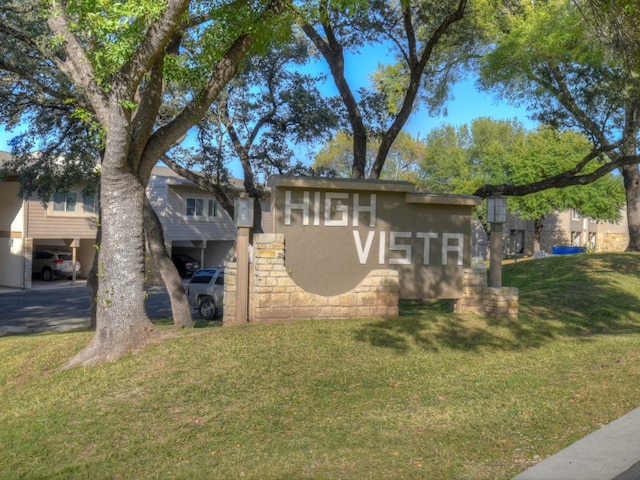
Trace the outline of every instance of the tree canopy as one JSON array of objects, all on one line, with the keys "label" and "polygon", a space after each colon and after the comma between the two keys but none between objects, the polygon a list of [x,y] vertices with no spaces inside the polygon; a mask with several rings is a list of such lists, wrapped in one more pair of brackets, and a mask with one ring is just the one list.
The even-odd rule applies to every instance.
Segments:
[{"label": "tree canopy", "polygon": [[[457,77],[464,62],[476,49],[479,30],[472,14],[482,9],[480,0],[470,6],[468,0],[446,1],[411,1],[331,2],[327,0],[318,0],[306,3],[300,10],[298,23],[328,65],[346,112],[348,131],[353,144],[352,178],[379,178],[392,146],[420,99],[434,109],[440,107],[447,97],[448,87]],[[374,45],[394,59],[392,63],[380,65],[371,87],[354,92],[345,74],[346,52],[357,50],[365,45]],[[377,142],[377,151],[371,166],[367,172],[367,152],[373,139]]]},{"label": "tree canopy", "polygon": [[[566,171],[527,185],[499,185],[479,189],[476,193],[485,196],[494,189],[510,195],[521,195],[550,188],[585,184],[619,168],[624,179],[630,239],[629,250],[640,250],[640,177],[637,147],[640,124],[640,86],[636,59],[640,52],[634,49],[633,42],[622,47],[618,40],[625,33],[637,32],[637,24],[621,22],[629,3],[624,1],[552,0],[547,2],[514,1],[506,11],[493,41],[494,49],[481,60],[481,83],[513,101],[528,104],[537,120],[560,129],[574,129],[582,132],[592,141],[593,149]],[[601,38],[597,33],[603,29],[610,33]],[[629,15],[637,14],[632,7]]]},{"label": "tree canopy", "polygon": [[[400,132],[388,155],[388,159],[385,164],[385,168],[379,178],[390,180],[401,180],[417,182],[419,174],[418,164],[423,155],[424,145],[420,140],[413,137],[405,132]],[[325,171],[330,172],[340,177],[351,177],[353,162],[353,138],[343,131],[338,131],[335,136],[325,143],[316,155],[312,167],[317,171]],[[374,164],[379,142],[373,141],[369,143],[365,165],[365,173],[368,175]]]},{"label": "tree canopy", "polygon": [[[432,131],[426,138],[426,155],[421,163],[422,175],[421,187],[435,193],[448,193],[471,194],[483,185],[500,184],[526,185],[553,176],[570,168],[591,151],[592,145],[584,135],[574,131],[559,132],[548,126],[527,132],[518,121],[498,121],[487,118],[473,120],[470,126],[465,125],[457,128],[447,125]],[[508,198],[509,210],[523,219],[535,221],[538,236],[546,216],[555,212],[572,209],[584,216],[599,220],[618,221],[625,198],[621,177],[609,174],[586,186],[573,186],[560,189],[550,189],[522,196]],[[478,216],[487,229],[482,209]],[[588,169],[598,168],[590,165]]]}]

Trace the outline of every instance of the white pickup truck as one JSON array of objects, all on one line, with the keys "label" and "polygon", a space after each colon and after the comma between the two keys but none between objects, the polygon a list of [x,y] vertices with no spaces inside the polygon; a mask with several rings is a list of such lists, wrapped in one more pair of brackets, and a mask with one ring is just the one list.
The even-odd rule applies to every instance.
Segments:
[{"label": "white pickup truck", "polygon": [[218,316],[222,316],[224,285],[224,267],[212,267],[210,268],[202,268],[196,271],[192,276],[187,286],[187,295],[191,306],[197,308],[200,316],[204,319],[211,320]]}]

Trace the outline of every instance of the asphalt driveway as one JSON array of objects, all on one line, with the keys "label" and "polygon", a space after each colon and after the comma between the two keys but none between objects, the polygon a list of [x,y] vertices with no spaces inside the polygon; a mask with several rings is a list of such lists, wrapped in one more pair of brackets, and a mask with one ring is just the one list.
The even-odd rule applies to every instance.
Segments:
[{"label": "asphalt driveway", "polygon": [[[34,282],[34,288],[29,290],[22,290],[0,289],[0,335],[32,333],[47,331],[57,331],[74,329],[88,326],[90,321],[89,306],[89,297],[85,282],[81,279],[74,284],[69,281],[60,280],[51,282]],[[164,287],[152,286],[147,288],[147,312],[150,318],[171,317],[171,309],[169,297]]]}]

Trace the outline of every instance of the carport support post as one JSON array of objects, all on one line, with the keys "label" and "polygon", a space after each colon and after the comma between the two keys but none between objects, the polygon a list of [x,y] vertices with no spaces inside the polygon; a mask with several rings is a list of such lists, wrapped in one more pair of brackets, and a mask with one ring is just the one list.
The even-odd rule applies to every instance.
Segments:
[{"label": "carport support post", "polygon": [[79,246],[79,241],[78,239],[74,239],[71,244],[72,250],[72,285],[75,285],[76,281],[77,273],[76,275],[77,255],[77,249]]},{"label": "carport support post", "polygon": [[247,322],[249,301],[248,297],[249,281],[249,243],[250,229],[253,225],[253,199],[248,197],[247,193],[243,193],[234,201],[234,222],[238,230],[237,234],[236,249],[237,268],[236,311],[236,320],[238,324]]}]

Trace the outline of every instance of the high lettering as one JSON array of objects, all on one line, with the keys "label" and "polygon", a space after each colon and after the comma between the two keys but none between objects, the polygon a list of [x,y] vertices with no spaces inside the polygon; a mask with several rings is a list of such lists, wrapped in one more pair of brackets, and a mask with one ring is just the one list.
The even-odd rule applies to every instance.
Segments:
[{"label": "high lettering", "polygon": [[370,194],[368,203],[362,201],[364,196],[358,193],[334,192],[314,192],[313,201],[309,191],[302,191],[302,200],[294,201],[290,190],[285,190],[284,225],[292,225],[295,217],[291,214],[295,211],[301,211],[302,226],[310,226],[310,216],[314,226],[344,227],[351,226],[358,227],[362,220],[366,221],[368,216],[368,224],[369,228],[375,228],[377,218],[376,205],[376,194]]}]

